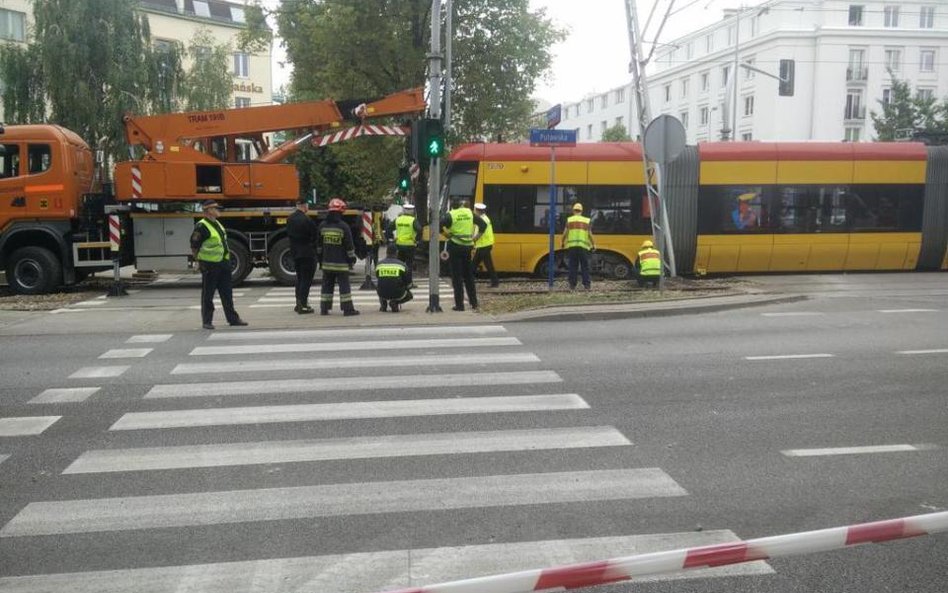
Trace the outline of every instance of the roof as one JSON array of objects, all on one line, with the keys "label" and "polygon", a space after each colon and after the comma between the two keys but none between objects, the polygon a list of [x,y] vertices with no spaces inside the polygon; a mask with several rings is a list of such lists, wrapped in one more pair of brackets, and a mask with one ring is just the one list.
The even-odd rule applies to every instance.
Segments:
[{"label": "roof", "polygon": [[[450,161],[502,161],[507,160],[530,161],[550,161],[551,150],[546,147],[535,147],[528,144],[482,144],[462,145],[453,151],[449,157]],[[572,147],[557,147],[555,155],[556,161],[621,161],[642,160],[641,146],[637,143],[600,143],[579,143]]]}]

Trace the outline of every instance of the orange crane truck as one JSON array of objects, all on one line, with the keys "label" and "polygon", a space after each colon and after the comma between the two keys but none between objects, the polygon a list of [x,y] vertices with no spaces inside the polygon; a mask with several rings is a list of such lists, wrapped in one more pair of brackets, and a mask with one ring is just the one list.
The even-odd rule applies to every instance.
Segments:
[{"label": "orange crane truck", "polygon": [[[406,134],[404,128],[362,125],[366,119],[418,115],[426,108],[421,88],[396,93],[375,101],[334,102],[330,100],[222,110],[142,116],[127,115],[123,120],[127,142],[142,154],[136,159],[114,164],[114,183],[103,182],[104,167],[86,142],[70,130],[54,125],[0,125],[0,266],[14,291],[25,294],[45,293],[83,280],[89,273],[112,268],[107,212],[120,213],[122,241],[120,255],[122,265],[134,264],[138,270],[185,271],[189,265],[189,238],[204,199],[213,199],[225,205],[221,220],[227,229],[235,284],[244,280],[254,267],[267,267],[279,282],[292,284],[295,274],[284,224],[300,193],[296,167],[280,162],[306,144],[317,144],[321,134],[344,129],[344,123],[358,120],[358,130],[371,126],[372,134]],[[360,258],[367,251],[359,231],[361,210],[352,209],[345,216],[353,226]],[[271,149],[264,134],[289,130],[301,136]],[[309,215],[319,218],[326,212],[315,208]]]}]

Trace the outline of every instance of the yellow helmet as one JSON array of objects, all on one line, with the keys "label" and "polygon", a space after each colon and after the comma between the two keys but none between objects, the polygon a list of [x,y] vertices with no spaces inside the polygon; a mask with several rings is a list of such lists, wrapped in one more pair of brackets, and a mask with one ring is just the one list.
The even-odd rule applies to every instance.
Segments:
[{"label": "yellow helmet", "polygon": [[582,204],[577,202],[573,204],[572,209],[575,213],[577,211],[582,213],[583,209],[583,208]]},{"label": "yellow helmet", "polygon": [[654,246],[653,242],[650,240],[644,240],[641,246],[642,249],[647,248],[653,248]]}]

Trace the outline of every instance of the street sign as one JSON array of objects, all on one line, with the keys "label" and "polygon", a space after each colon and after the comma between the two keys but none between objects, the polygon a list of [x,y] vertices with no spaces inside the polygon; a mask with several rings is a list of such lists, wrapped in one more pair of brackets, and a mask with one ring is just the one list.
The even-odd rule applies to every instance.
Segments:
[{"label": "street sign", "polygon": [[530,129],[530,146],[567,147],[575,146],[577,137],[576,130],[556,130]]},{"label": "street sign", "polygon": [[666,114],[661,114],[650,122],[646,129],[643,143],[646,155],[651,160],[663,166],[675,160],[686,146],[686,133],[683,125],[678,119]]},{"label": "street sign", "polygon": [[561,119],[561,110],[562,112],[561,104],[557,104],[548,110],[546,114],[547,124],[547,129],[553,129],[560,123]]}]

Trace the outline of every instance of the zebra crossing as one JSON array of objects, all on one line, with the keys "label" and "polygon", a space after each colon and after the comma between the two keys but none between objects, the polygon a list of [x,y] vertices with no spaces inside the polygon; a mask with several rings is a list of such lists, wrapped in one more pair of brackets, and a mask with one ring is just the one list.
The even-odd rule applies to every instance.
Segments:
[{"label": "zebra crossing", "polygon": [[[633,437],[610,425],[591,423],[589,397],[550,368],[502,325],[400,327],[137,335],[105,353],[139,349],[123,360],[122,373],[91,366],[71,373],[80,385],[51,387],[36,394],[29,403],[54,407],[59,415],[21,419],[19,427],[0,421],[0,436],[40,438],[59,419],[102,396],[100,380],[136,382],[137,370],[160,368],[164,380],[144,385],[107,422],[105,445],[78,450],[45,492],[33,496],[0,529],[0,553],[16,560],[14,572],[0,572],[0,590],[16,593],[47,591],[277,591],[366,592],[641,552],[732,542],[739,536],[727,530],[661,533],[602,533],[595,520],[579,533],[573,523],[588,508],[629,508],[693,496],[664,469],[635,463],[597,464],[599,457],[628,459]],[[763,561],[667,576],[673,578],[767,575],[774,571]],[[90,549],[104,554],[91,570],[63,559],[60,570],[35,570],[41,563],[23,555],[82,557]],[[530,523],[558,523],[561,512],[572,529],[545,531],[538,538]],[[0,479],[11,454],[0,439]],[[504,527],[499,538],[482,531],[483,523]],[[583,466],[558,461],[562,455],[582,456]],[[505,518],[526,516],[521,527]],[[372,352],[370,373],[364,353]]]},{"label": "zebra crossing", "polygon": [[[291,308],[296,304],[295,293],[295,287],[281,287],[269,287],[265,293],[248,306],[252,309],[281,308]],[[378,298],[374,290],[361,291],[357,289],[358,285],[357,276],[352,276],[350,280],[353,284],[352,299],[354,306],[378,307],[379,303]],[[427,279],[416,279],[417,288],[412,291],[416,300],[426,300],[429,296]],[[310,289],[310,300],[311,304],[320,302],[320,287],[317,283]],[[446,295],[452,294],[452,288],[450,284],[443,282],[439,282],[439,294]],[[334,294],[334,303],[338,307],[339,299],[338,287]]]}]

